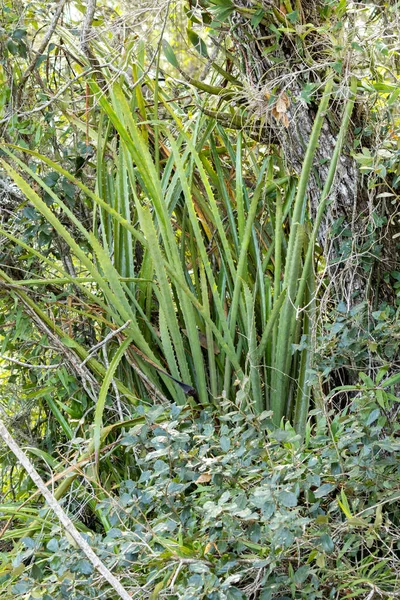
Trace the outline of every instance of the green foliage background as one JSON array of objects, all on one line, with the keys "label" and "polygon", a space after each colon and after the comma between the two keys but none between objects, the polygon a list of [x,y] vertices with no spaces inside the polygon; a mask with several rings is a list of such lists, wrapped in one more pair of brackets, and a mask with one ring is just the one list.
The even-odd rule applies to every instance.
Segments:
[{"label": "green foliage background", "polygon": [[[398,517],[399,483],[398,410],[398,295],[400,272],[384,246],[397,249],[398,151],[398,50],[395,41],[397,21],[388,29],[386,18],[396,13],[386,2],[357,7],[343,1],[315,3],[320,22],[307,21],[301,4],[236,6],[227,1],[166,4],[155,17],[149,5],[98,3],[86,49],[80,37],[89,3],[68,2],[48,44],[39,53],[42,23],[49,27],[48,6],[2,2],[0,120],[2,129],[1,192],[0,338],[2,418],[101,559],[136,598],[241,599],[396,597],[399,554]],[[2,449],[0,581],[4,598],[82,598],[115,597],[50,513],[13,455]],[[291,165],[282,142],[264,137],[272,121],[284,127],[295,98],[279,82],[266,93],[246,77],[246,58],[234,52],[238,18],[256,33],[258,25],[269,27],[268,59],[279,64],[287,43],[295,43],[309,74],[298,91],[302,102],[316,111],[299,173]],[[341,248],[332,262],[317,236],[330,203],[341,159],[352,154],[371,202],[362,236],[340,217],[330,225],[330,241]],[[318,212],[311,215],[307,194],[314,173],[321,130],[337,121],[336,143],[325,181],[321,181]],[[335,264],[345,272],[355,268],[366,287],[335,289],[329,277]],[[369,117],[363,129],[354,126],[362,109]],[[308,43],[320,36],[323,45]]]}]

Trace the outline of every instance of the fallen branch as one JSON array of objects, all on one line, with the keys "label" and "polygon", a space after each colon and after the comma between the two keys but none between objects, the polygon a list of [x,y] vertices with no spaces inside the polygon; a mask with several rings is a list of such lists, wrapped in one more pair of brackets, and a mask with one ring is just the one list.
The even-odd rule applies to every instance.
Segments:
[{"label": "fallen branch", "polygon": [[1,420],[0,423],[0,435],[4,441],[16,457],[19,462],[24,468],[43,496],[49,506],[61,523],[84,553],[93,566],[112,587],[122,600],[132,600],[131,596],[122,585],[119,580],[115,577],[98,557],[87,542],[78,531],[72,521],[64,511],[58,502],[48,489],[40,476],[31,462],[10,434]]}]

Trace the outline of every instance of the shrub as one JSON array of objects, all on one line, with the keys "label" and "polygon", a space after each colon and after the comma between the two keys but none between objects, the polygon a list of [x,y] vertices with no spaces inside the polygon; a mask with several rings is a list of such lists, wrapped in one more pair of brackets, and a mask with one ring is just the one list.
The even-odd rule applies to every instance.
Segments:
[{"label": "shrub", "polygon": [[[272,429],[271,413],[265,412],[257,419],[227,402],[224,416],[173,406],[166,412],[164,407],[154,407],[145,414],[145,421],[126,432],[119,441],[126,453],[135,457],[136,468],[120,484],[117,495],[109,489],[98,507],[108,519],[110,527],[106,534],[90,534],[90,542],[101,559],[116,571],[126,587],[140,597],[194,600],[274,599],[363,598],[374,589],[388,597],[395,590],[399,569],[400,539],[396,529],[398,518],[400,451],[398,437],[399,425],[390,423],[372,392],[361,391],[350,408],[339,414],[314,412],[303,443],[292,427]],[[97,597],[101,585],[87,562],[56,526],[45,538],[27,538],[15,564],[32,559],[31,576],[8,588],[8,597],[55,599]],[[42,587],[41,578],[46,580],[46,590]]]}]

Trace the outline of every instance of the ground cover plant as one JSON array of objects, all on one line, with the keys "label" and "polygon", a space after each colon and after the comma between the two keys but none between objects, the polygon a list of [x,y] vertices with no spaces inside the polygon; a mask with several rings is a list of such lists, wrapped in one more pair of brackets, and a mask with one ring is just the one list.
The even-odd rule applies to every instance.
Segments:
[{"label": "ground cover plant", "polygon": [[397,598],[399,587],[399,444],[398,440],[399,332],[398,200],[399,164],[397,13],[391,3],[310,2],[250,4],[206,1],[199,3],[160,3],[53,2],[50,17],[43,3],[2,3],[1,188],[0,334],[1,400],[0,584],[3,598],[159,598],[184,599]]},{"label": "ground cover plant", "polygon": [[[108,451],[109,458],[134,455],[135,460],[116,489],[108,491],[106,481],[97,507],[108,523],[108,528],[80,525],[95,552],[111,567],[134,597],[197,598],[364,598],[372,592],[389,598],[398,585],[399,558],[398,515],[398,476],[400,460],[397,424],[392,428],[373,394],[362,393],[347,414],[335,415],[335,410],[319,416],[319,425],[308,430],[304,444],[292,427],[273,430],[270,412],[256,418],[237,410],[236,404],[226,402],[224,416],[204,411],[196,415],[175,405],[166,411],[163,407],[153,408]],[[35,598],[96,598],[104,586],[92,566],[54,520],[44,519],[41,524],[41,536],[34,536],[28,512],[24,517],[24,528],[5,534],[5,540],[23,536],[13,562],[13,572],[22,572],[12,589],[14,594]],[[74,491],[69,509],[80,522],[87,508],[88,494],[85,500],[78,488]],[[88,477],[88,483],[97,486],[98,482]]]}]

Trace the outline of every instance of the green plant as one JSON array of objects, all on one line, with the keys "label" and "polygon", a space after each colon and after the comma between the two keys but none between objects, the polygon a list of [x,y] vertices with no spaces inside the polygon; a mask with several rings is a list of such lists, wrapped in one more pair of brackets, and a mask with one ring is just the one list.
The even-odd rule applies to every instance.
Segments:
[{"label": "green plant", "polygon": [[[105,318],[118,327],[130,321],[125,331],[138,350],[134,358],[141,371],[163,395],[167,391],[183,403],[185,386],[197,394],[201,405],[218,404],[220,396],[231,396],[235,378],[252,405],[247,409],[260,413],[271,407],[276,422],[296,414],[296,426],[304,432],[309,402],[309,388],[305,387],[295,401],[290,401],[289,381],[297,378],[297,369],[306,369],[307,358],[290,357],[292,345],[301,334],[301,326],[295,312],[306,302],[306,284],[310,285],[313,244],[318,228],[318,219],[308,243],[305,237],[305,192],[311,164],[332,86],[330,78],[322,101],[293,205],[294,184],[274,174],[275,156],[266,157],[263,166],[249,171],[253,184],[244,186],[242,143],[235,150],[224,131],[201,116],[186,130],[181,127],[176,139],[158,123],[157,130],[163,132],[169,145],[161,176],[156,170],[148,138],[133,116],[123,89],[117,85],[111,90],[109,103],[95,83],[90,83],[103,111],[97,142],[97,192],[93,192],[82,182],[53,161],[32,151],[25,150],[36,162],[41,161],[85,194],[87,206],[93,211],[94,227],[91,233],[47,182],[5,147],[5,152],[43,189],[50,201],[45,202],[9,164],[3,161],[4,168],[73,254],[80,277],[69,279],[89,301],[98,305]],[[321,203],[320,220],[332,182],[354,99],[350,99]],[[143,379],[133,370],[130,385],[137,397],[150,394]],[[233,189],[221,158],[223,152],[236,164],[236,185]],[[285,249],[282,238],[282,225],[288,214],[293,223]],[[60,265],[43,279],[42,286],[56,275],[69,278]],[[109,133],[112,125],[119,135],[118,147]],[[283,207],[274,218],[273,199]],[[99,293],[81,279],[90,276]],[[212,151],[208,158],[203,151],[208,140]],[[105,160],[106,148],[113,152],[112,162]],[[141,248],[139,265],[134,255],[137,245]],[[207,353],[202,349],[201,336],[207,340]],[[303,246],[308,247],[303,268]],[[273,273],[272,252],[278,269]],[[185,384],[177,387],[170,377]],[[251,145],[247,144],[246,151],[251,156]],[[264,221],[264,234],[258,225]],[[72,225],[77,234],[70,235]]]},{"label": "green plant", "polygon": [[[304,444],[289,424],[283,429],[275,428],[268,412],[256,418],[237,410],[234,402],[224,401],[224,414],[203,411],[195,416],[175,405],[166,410],[161,407],[150,408],[122,437],[111,453],[136,457],[124,480],[113,490],[108,489],[104,469],[101,484],[103,499],[97,498],[97,507],[110,523],[106,533],[87,531],[87,538],[96,552],[119,576],[127,589],[136,594],[148,593],[160,598],[245,599],[253,592],[270,599],[286,597],[295,599],[362,598],[373,588],[389,597],[395,592],[399,557],[397,526],[400,494],[397,475],[399,464],[398,425],[392,426],[378,400],[365,386],[360,389],[350,411],[319,414],[317,426],[308,425]],[[99,591],[98,583],[92,588],[93,570],[74,545],[48,516],[41,533],[29,532],[29,513],[14,512],[16,518],[27,523],[26,533],[14,562],[14,572],[3,565],[3,597],[45,594],[57,599],[68,593],[71,598],[94,597]],[[79,505],[74,503],[73,508],[79,515]],[[1,507],[3,518],[7,515],[5,507]]]}]

